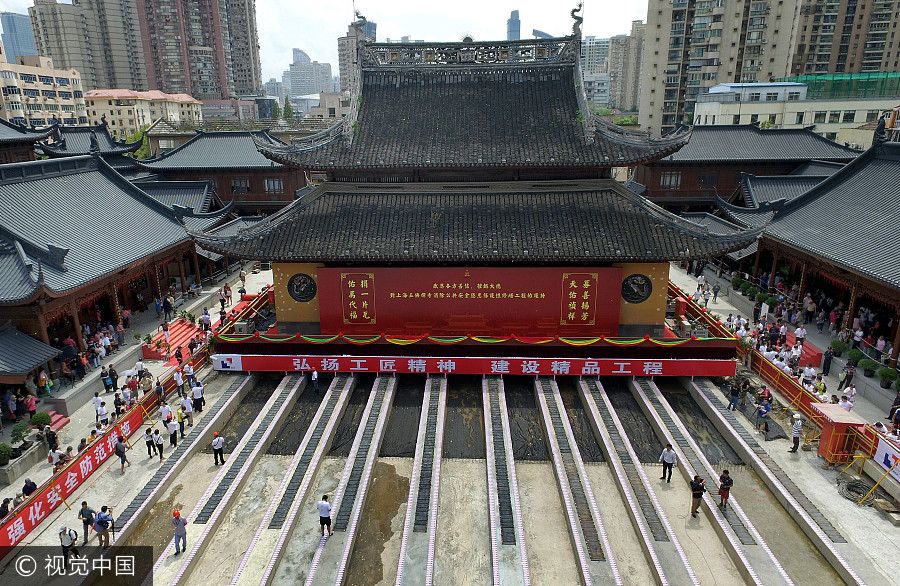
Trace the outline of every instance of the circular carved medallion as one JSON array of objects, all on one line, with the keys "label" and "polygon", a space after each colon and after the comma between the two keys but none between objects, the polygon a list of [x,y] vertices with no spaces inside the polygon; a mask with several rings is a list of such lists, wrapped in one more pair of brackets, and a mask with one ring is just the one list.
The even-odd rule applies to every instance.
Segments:
[{"label": "circular carved medallion", "polygon": [[308,302],[315,298],[317,291],[317,285],[315,279],[309,275],[304,273],[299,273],[292,276],[288,281],[287,288],[289,295],[295,300],[299,302]]},{"label": "circular carved medallion", "polygon": [[622,296],[625,301],[635,304],[640,303],[647,300],[652,293],[652,283],[650,278],[642,274],[634,274],[624,278],[622,286]]}]

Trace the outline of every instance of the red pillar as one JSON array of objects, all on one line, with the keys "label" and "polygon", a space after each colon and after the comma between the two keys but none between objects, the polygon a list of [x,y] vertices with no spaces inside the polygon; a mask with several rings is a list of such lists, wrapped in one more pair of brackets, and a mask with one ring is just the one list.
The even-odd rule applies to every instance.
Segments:
[{"label": "red pillar", "polygon": [[184,253],[182,250],[178,255],[177,261],[178,263],[179,273],[181,280],[181,286],[182,294],[186,294],[187,291],[186,286],[186,279],[183,262],[184,258]]}]

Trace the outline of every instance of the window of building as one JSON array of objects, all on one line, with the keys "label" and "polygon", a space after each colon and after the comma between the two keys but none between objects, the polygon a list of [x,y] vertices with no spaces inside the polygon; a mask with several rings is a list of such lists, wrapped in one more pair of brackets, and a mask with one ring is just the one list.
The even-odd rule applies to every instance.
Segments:
[{"label": "window of building", "polygon": [[681,171],[669,171],[667,172],[662,172],[660,176],[660,188],[675,189],[680,188],[681,178]]},{"label": "window of building", "polygon": [[854,123],[856,116],[856,110],[850,111],[843,111],[842,123]]},{"label": "window of building", "polygon": [[769,123],[774,125],[776,122],[776,114],[770,114],[768,118],[768,121]]},{"label": "window of building", "polygon": [[49,76],[38,76],[39,81],[44,84],[51,85],[54,83],[54,78]]},{"label": "window of building", "polygon": [[795,124],[799,125],[803,125],[804,113],[802,112],[797,112],[796,115],[796,119]]},{"label": "window of building", "polygon": [[16,79],[16,73],[12,71],[8,71],[4,70],[5,71],[0,71],[0,78],[11,79]]},{"label": "window of building", "polygon": [[833,141],[836,140],[837,136],[837,133],[835,132],[831,132],[833,133],[825,133],[825,138],[826,138]]},{"label": "window of building", "polygon": [[788,101],[799,101],[800,97],[800,92],[788,92]]},{"label": "window of building", "polygon": [[699,187],[704,188],[713,188],[717,187],[718,181],[718,172],[713,172],[711,173],[701,173],[698,178],[698,183]]},{"label": "window of building", "polygon": [[840,118],[841,112],[839,111],[831,111],[829,114],[828,122],[831,123],[838,123],[840,122]]},{"label": "window of building", "polygon": [[870,122],[874,121],[878,119],[880,113],[879,110],[869,110],[867,113],[866,118],[866,122]]},{"label": "window of building", "polygon": [[737,125],[741,124],[740,123],[740,116],[739,114],[735,114],[734,116],[733,114],[733,120],[732,124]]},{"label": "window of building", "polygon": [[249,192],[249,178],[233,178],[231,181],[231,192],[234,194],[243,194]]},{"label": "window of building", "polygon": [[24,73],[19,75],[20,79],[24,82],[34,83],[37,81],[37,77],[35,75],[31,74],[24,74]]},{"label": "window of building", "polygon": [[771,93],[766,93],[766,101],[769,102],[777,101],[778,97],[778,95],[775,91]]},{"label": "window of building", "polygon": [[824,123],[826,119],[826,115],[827,113],[823,111],[816,111],[814,117],[814,123]]},{"label": "window of building", "polygon": [[280,194],[284,193],[283,179],[279,178],[265,178],[265,190],[267,194]]},{"label": "window of building", "polygon": [[753,124],[757,123],[759,120],[759,115],[757,114],[751,114],[750,119],[750,123]]},{"label": "window of building", "polygon": [[749,101],[753,102],[754,101],[758,102],[759,100],[760,102],[761,94],[757,92],[754,92],[749,94]]}]

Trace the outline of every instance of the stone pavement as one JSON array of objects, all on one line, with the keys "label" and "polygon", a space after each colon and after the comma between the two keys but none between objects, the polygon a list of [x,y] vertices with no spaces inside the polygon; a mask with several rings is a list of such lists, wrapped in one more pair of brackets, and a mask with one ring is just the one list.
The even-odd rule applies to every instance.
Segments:
[{"label": "stone pavement", "polygon": [[[872,423],[883,421],[895,393],[893,390],[878,389],[878,378],[866,379],[859,370],[854,380],[859,391],[852,411]],[[719,282],[722,288],[716,302],[710,299],[708,311],[719,316],[724,320],[729,313],[744,315],[748,319],[752,317],[752,307],[748,299],[737,293],[731,293],[730,281],[725,277],[717,277],[714,271],[708,270],[703,274],[710,283]],[[670,280],[684,290],[691,292],[696,289],[697,280],[693,275],[689,275],[675,263],[670,263]],[[846,362],[846,355],[842,358],[834,358],[829,373],[825,378],[828,394],[836,394],[839,383],[838,374]],[[808,329],[807,340],[824,351],[830,344],[832,339],[827,330],[820,334],[814,325]],[[817,372],[821,373],[821,368],[816,368]]]}]

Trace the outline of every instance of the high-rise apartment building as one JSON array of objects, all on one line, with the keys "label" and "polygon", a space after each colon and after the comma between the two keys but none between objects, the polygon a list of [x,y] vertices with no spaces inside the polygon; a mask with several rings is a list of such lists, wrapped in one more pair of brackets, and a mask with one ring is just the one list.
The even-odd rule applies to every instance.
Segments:
[{"label": "high-rise apartment building", "polygon": [[0,27],[2,27],[2,42],[5,49],[7,61],[13,63],[21,56],[38,56],[31,25],[29,15],[9,12],[0,12]]},{"label": "high-rise apartment building", "polygon": [[610,44],[610,38],[597,38],[593,36],[587,36],[582,39],[581,44],[581,69],[584,74],[603,73],[607,72]]},{"label": "high-rise apartment building", "polygon": [[766,81],[773,78],[787,76],[791,70],[793,48],[798,37],[800,0],[750,0],[743,2],[729,2],[725,0],[649,0],[640,88],[639,116],[642,128],[656,135],[672,130],[680,123],[691,124],[696,97],[718,83]]},{"label": "high-rise apartment building", "polygon": [[520,33],[521,23],[519,17],[519,10],[512,10],[510,17],[507,21],[507,40],[520,40]]},{"label": "high-rise apartment building", "polygon": [[630,35],[618,35],[610,39],[609,58],[609,107],[627,111],[637,111],[639,106],[640,90],[640,78],[646,26],[642,20],[632,21],[632,27]]},{"label": "high-rise apartment building", "polygon": [[216,100],[226,98],[235,93],[230,30],[228,24],[228,0],[137,0],[144,54],[147,58],[148,81],[150,88],[173,94],[187,93],[201,100]]},{"label": "high-rise apartment building", "polygon": [[301,61],[290,64],[290,71],[291,80],[289,97],[332,92],[333,87],[331,65],[327,63],[320,63],[316,61],[305,62]]},{"label": "high-rise apartment building", "polygon": [[[338,39],[339,72],[340,82],[340,91],[345,92],[350,91],[356,81],[357,39],[356,27],[352,24],[348,28],[347,35]],[[367,40],[372,42],[376,41],[376,23],[365,21],[361,28],[361,33]]]},{"label": "high-rise apartment building", "polygon": [[270,78],[269,81],[265,82],[263,86],[263,91],[266,96],[274,96],[280,100],[284,100],[284,90],[283,83],[275,78]]},{"label": "high-rise apartment building", "polygon": [[887,0],[862,1],[854,0],[799,0],[798,32],[791,70],[794,75],[805,75],[819,73],[847,73],[900,71],[900,51],[896,50],[894,35],[900,20],[900,12],[895,1]]},{"label": "high-rise apartment building", "polygon": [[234,76],[234,90],[237,95],[246,96],[259,94],[262,89],[262,73],[256,17],[255,0],[228,0],[228,24],[231,42],[232,71]]},{"label": "high-rise apartment building", "polygon": [[120,0],[72,0],[72,4],[63,4],[53,0],[35,0],[35,5],[28,10],[38,55],[52,58],[55,66],[66,69],[74,69],[80,72],[85,89],[115,87],[143,90],[148,89],[144,53],[141,48],[137,6],[134,1]]}]

